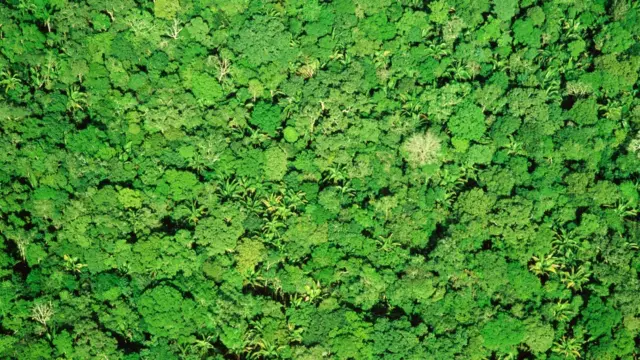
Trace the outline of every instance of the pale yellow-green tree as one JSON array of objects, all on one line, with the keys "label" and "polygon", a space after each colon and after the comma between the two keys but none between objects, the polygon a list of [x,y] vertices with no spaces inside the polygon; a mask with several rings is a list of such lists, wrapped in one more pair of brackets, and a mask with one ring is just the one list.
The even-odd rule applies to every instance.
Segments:
[{"label": "pale yellow-green tree", "polygon": [[402,144],[401,153],[409,165],[413,167],[419,167],[428,164],[436,163],[439,159],[441,151],[441,140],[435,134],[428,130],[425,134],[416,134],[412,135]]}]

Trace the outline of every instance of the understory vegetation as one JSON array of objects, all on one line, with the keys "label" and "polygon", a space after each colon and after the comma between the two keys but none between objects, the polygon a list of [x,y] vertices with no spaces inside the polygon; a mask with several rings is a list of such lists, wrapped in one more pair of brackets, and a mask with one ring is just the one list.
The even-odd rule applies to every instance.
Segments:
[{"label": "understory vegetation", "polygon": [[4,0],[0,6],[0,359],[304,359],[488,360],[545,359],[636,360],[640,354],[640,96],[640,3],[626,0]]}]

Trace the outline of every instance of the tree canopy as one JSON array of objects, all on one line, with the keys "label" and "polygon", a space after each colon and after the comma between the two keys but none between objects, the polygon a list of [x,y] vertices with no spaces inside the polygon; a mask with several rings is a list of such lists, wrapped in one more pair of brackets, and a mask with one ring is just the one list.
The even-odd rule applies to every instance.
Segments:
[{"label": "tree canopy", "polygon": [[8,0],[0,2],[0,219],[0,359],[314,359],[542,359],[632,360],[640,356],[640,83],[640,4],[626,0],[154,0]]}]

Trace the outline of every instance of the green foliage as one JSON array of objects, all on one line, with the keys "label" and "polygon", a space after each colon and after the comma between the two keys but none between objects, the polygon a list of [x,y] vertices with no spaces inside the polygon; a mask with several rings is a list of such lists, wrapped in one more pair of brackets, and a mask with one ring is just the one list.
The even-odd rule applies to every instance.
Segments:
[{"label": "green foliage", "polygon": [[286,127],[283,131],[283,135],[285,140],[288,142],[292,142],[292,143],[297,141],[299,137],[299,135],[295,128],[291,127]]},{"label": "green foliage", "polygon": [[278,105],[273,105],[263,102],[257,103],[252,112],[250,120],[250,123],[256,126],[263,131],[268,134],[274,137],[276,130],[280,127],[281,121],[280,117],[281,115],[281,109]]},{"label": "green foliage", "polygon": [[502,353],[508,353],[513,351],[517,345],[525,339],[526,327],[519,320],[500,313],[497,318],[488,322],[481,330],[484,345],[489,349],[498,351]]},{"label": "green foliage", "polygon": [[455,137],[466,140],[479,140],[486,131],[485,118],[481,108],[469,102],[465,102],[458,106],[454,115],[449,120],[447,124],[448,128]]},{"label": "green foliage", "polygon": [[101,13],[97,13],[95,14],[94,14],[91,20],[92,25],[95,30],[100,31],[106,31],[111,25],[111,21],[107,14]]},{"label": "green foliage", "polygon": [[196,244],[203,246],[209,255],[215,255],[234,251],[238,240],[244,231],[242,224],[246,216],[235,209],[229,208],[217,209],[213,215],[199,220],[196,225],[195,230],[194,237]]},{"label": "green foliage", "polygon": [[541,354],[546,352],[552,347],[555,336],[553,327],[548,324],[544,324],[533,322],[529,324],[528,323],[526,329],[526,333],[524,341],[531,350],[535,353]]},{"label": "green foliage", "polygon": [[536,28],[532,19],[528,19],[524,20],[517,20],[514,24],[513,28],[514,34],[514,39],[516,43],[519,43],[529,47],[535,48],[539,48],[541,44],[541,39],[542,31]]},{"label": "green foliage", "polygon": [[180,9],[180,4],[178,0],[155,0],[154,3],[154,10],[155,16],[162,19],[166,19],[170,20],[174,19],[177,13]]},{"label": "green foliage", "polygon": [[396,31],[395,26],[392,22],[391,23],[385,13],[381,11],[382,12],[376,12],[375,15],[369,16],[364,19],[359,27],[364,32],[371,38],[375,40],[383,41],[392,39],[395,35]]},{"label": "green foliage", "polygon": [[223,92],[222,88],[215,77],[207,74],[200,73],[192,75],[190,87],[195,97],[206,105],[212,105],[223,98]]},{"label": "green foliage", "polygon": [[287,155],[285,151],[277,147],[272,147],[265,151],[265,166],[264,170],[266,179],[272,181],[277,181],[282,180],[287,171]]},{"label": "green foliage", "polygon": [[541,359],[631,360],[640,356],[640,215],[640,46],[640,8],[635,1],[418,0],[198,0],[112,1],[15,0],[0,2],[0,240],[0,359],[408,359]]},{"label": "green foliage", "polygon": [[590,300],[584,312],[585,320],[585,328],[592,338],[595,339],[606,334],[610,334],[613,327],[619,323],[621,319],[621,313],[609,307],[605,306],[601,299],[596,297]]},{"label": "green foliage", "polygon": [[184,299],[179,291],[169,286],[159,286],[152,289],[148,290],[140,296],[137,306],[142,318],[143,323],[142,326],[151,334],[155,336],[162,337],[176,338],[189,335],[192,330],[185,322],[191,316],[194,309],[194,304],[190,301]]},{"label": "green foliage", "polygon": [[494,10],[498,18],[503,21],[510,21],[515,15],[519,8],[518,4],[520,0],[494,0]]}]

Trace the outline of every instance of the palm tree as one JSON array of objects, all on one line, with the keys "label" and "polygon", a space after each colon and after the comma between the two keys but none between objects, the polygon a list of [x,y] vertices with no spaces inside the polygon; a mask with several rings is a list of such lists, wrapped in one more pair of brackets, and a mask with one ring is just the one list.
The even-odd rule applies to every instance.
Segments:
[{"label": "palm tree", "polygon": [[534,263],[528,267],[533,273],[539,276],[546,276],[552,273],[556,275],[556,270],[561,267],[557,264],[557,258],[556,260],[555,255],[552,251],[552,253],[546,256],[541,256],[539,257],[533,256],[532,259]]},{"label": "palm tree", "polygon": [[22,79],[18,78],[16,74],[12,74],[10,70],[5,70],[1,72],[0,71],[0,76],[3,80],[0,80],[0,85],[4,85],[5,89],[5,95],[10,90],[12,90],[22,83]]},{"label": "palm tree", "polygon": [[557,321],[565,322],[573,318],[576,314],[571,304],[560,300],[554,307],[553,311],[553,315]]},{"label": "palm tree", "polygon": [[395,242],[393,242],[392,238],[393,234],[389,234],[387,237],[379,236],[379,240],[375,240],[380,246],[380,250],[387,252],[391,251],[394,247],[398,247],[402,244]]},{"label": "palm tree", "polygon": [[573,266],[570,271],[565,271],[561,272],[561,279],[564,284],[570,289],[574,289],[577,291],[581,291],[583,285],[587,283],[591,274],[589,271],[585,270],[583,266],[579,265],[577,272]]},{"label": "palm tree", "polygon": [[87,103],[87,94],[80,92],[79,86],[72,86],[67,89],[67,96],[68,98],[66,107],[69,112],[74,113],[78,110],[83,110]]},{"label": "palm tree", "polygon": [[574,338],[568,338],[564,335],[560,340],[555,343],[551,351],[563,355],[567,359],[576,359],[581,357],[580,351],[582,347],[581,342]]}]

